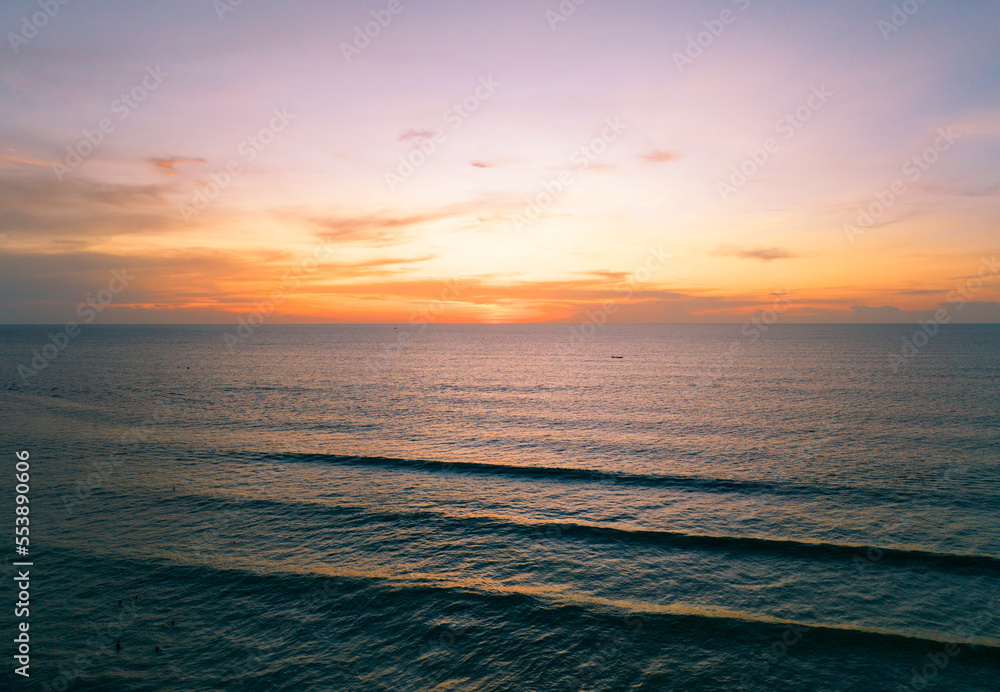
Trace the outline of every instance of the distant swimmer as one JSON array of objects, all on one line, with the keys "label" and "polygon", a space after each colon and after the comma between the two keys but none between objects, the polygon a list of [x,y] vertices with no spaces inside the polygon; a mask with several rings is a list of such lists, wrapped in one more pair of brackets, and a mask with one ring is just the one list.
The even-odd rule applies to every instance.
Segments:
[{"label": "distant swimmer", "polygon": [[116,650],[118,650],[120,651],[122,647],[119,639],[116,642]]}]

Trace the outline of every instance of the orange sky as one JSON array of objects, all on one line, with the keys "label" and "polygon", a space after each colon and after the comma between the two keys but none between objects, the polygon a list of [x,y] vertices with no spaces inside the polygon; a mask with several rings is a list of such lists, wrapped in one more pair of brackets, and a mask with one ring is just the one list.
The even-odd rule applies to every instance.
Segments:
[{"label": "orange sky", "polygon": [[[9,46],[0,68],[0,322],[63,323],[105,287],[115,269],[135,276],[98,315],[98,322],[232,322],[282,291],[268,322],[501,322],[578,321],[601,309],[612,322],[738,322],[785,299],[788,322],[912,322],[956,304],[955,288],[967,287],[956,321],[1000,321],[1000,295],[994,262],[1000,213],[1000,54],[993,31],[1000,13],[994,3],[927,4],[897,32],[886,33],[878,3],[846,2],[835,8],[742,0],[671,7],[591,0],[563,21],[553,21],[549,4],[527,1],[474,9],[435,2],[407,4],[365,44],[356,33],[383,5],[339,3],[245,4],[219,18],[213,10],[158,3],[125,12],[110,3],[67,7],[30,41]],[[17,8],[3,8],[0,26],[20,26]]]}]

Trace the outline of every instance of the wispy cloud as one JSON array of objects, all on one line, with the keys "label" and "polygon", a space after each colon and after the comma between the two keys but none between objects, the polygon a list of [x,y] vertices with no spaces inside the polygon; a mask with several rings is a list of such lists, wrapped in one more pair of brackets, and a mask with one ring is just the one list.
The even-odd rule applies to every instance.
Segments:
[{"label": "wispy cloud", "polygon": [[717,256],[736,257],[740,259],[753,259],[768,262],[779,259],[790,259],[800,257],[800,255],[794,253],[789,250],[778,247],[764,247],[744,248],[733,245],[721,245],[712,254]]},{"label": "wispy cloud", "polygon": [[322,218],[312,220],[323,229],[319,235],[325,242],[357,242],[375,245],[384,245],[398,241],[407,230],[445,217],[446,215],[435,213],[425,213],[403,216],[392,216],[377,214],[365,216]]},{"label": "wispy cloud", "polygon": [[0,154],[0,168],[6,169],[21,168],[27,166],[49,166],[50,162],[37,160],[24,155],[14,154]]},{"label": "wispy cloud", "polygon": [[402,142],[409,141],[416,139],[426,139],[431,138],[437,133],[432,130],[420,130],[412,129],[405,132],[399,136],[398,141]]},{"label": "wispy cloud", "polygon": [[366,214],[335,216],[313,216],[306,219],[322,229],[318,235],[323,241],[334,242],[366,243],[373,245],[384,245],[400,241],[409,231],[424,225],[463,216],[472,216],[482,209],[484,202],[464,202],[429,210],[404,214],[393,214],[379,211]]},{"label": "wispy cloud", "polygon": [[195,157],[171,156],[172,157],[160,158],[154,157],[149,159],[149,162],[153,164],[157,169],[169,176],[176,175],[175,167],[183,165],[199,165],[205,163],[206,159]]},{"label": "wispy cloud", "polygon": [[639,156],[642,160],[648,163],[664,163],[677,161],[681,159],[681,155],[676,153],[662,150],[654,150]]}]

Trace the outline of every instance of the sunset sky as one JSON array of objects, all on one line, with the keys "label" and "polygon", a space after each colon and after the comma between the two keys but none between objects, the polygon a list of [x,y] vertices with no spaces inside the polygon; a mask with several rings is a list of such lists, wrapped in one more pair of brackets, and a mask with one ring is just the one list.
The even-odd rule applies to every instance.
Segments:
[{"label": "sunset sky", "polygon": [[910,16],[888,0],[804,3],[800,0],[635,1],[612,0],[477,2],[410,0],[355,2],[71,1],[46,16],[37,0],[9,0],[0,11],[0,322],[59,323],[78,319],[77,306],[107,287],[115,269],[133,276],[96,319],[102,323],[231,323],[280,290],[284,296],[269,322],[403,322],[434,304],[440,322],[572,322],[609,300],[617,306],[612,322],[738,322],[791,293],[786,322],[914,322],[949,304],[955,287],[967,286],[966,304],[954,321],[1000,322],[1000,135],[1000,9],[995,0],[909,0]]}]

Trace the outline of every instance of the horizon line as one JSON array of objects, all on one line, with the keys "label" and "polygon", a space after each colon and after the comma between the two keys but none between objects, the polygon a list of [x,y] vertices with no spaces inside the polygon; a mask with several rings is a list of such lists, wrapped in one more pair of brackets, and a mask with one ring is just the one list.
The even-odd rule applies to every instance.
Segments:
[{"label": "horizon line", "polygon": [[[581,324],[594,324],[599,327],[616,326],[737,326],[754,323],[744,320],[737,322],[625,322],[607,323],[599,325],[588,321],[570,322],[504,322],[500,323],[480,322],[442,322],[434,324],[420,324],[416,325],[405,322],[315,322],[258,324],[253,327],[317,326],[407,326],[411,327],[448,326],[482,326],[493,327],[516,326],[577,326]],[[782,326],[902,326],[918,324],[914,322],[786,322],[760,325],[770,328]],[[232,327],[234,322],[218,323],[192,323],[186,322],[170,323],[127,323],[123,322],[92,324],[74,324],[79,327],[158,326],[183,326]],[[0,327],[65,327],[68,323],[0,323]],[[1000,322],[953,322],[939,325],[943,327],[952,326],[1000,326]]]}]

